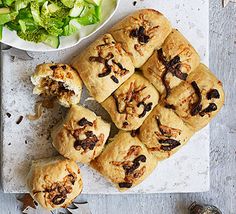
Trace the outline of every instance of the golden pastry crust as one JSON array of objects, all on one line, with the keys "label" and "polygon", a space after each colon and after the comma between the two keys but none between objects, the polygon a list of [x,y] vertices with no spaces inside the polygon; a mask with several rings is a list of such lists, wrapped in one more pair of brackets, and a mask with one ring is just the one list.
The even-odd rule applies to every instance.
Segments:
[{"label": "golden pastry crust", "polygon": [[144,75],[156,88],[161,94],[167,95],[168,91],[167,87],[169,87],[169,90],[179,85],[182,81],[186,80],[187,76],[199,66],[200,62],[200,58],[198,54],[195,50],[183,35],[179,31],[174,29],[166,39],[164,43],[160,49],[155,51],[148,61],[144,65],[141,69],[142,69]]},{"label": "golden pastry crust", "polygon": [[159,94],[151,83],[139,74],[135,73],[117,90],[106,100],[101,105],[107,110],[116,126],[120,129],[128,131],[135,130],[140,127],[145,119],[151,112],[154,107],[158,104],[159,98]]},{"label": "golden pastry crust", "polygon": [[224,103],[224,93],[222,84],[206,66],[202,64],[193,72],[189,76],[186,82],[183,82],[178,86],[172,90],[171,95],[167,99],[167,104],[172,105],[176,112],[193,130],[197,131],[201,129],[207,125],[211,120],[220,110]]},{"label": "golden pastry crust", "polygon": [[138,136],[141,142],[145,144],[150,152],[156,156],[158,160],[162,160],[168,158],[180,149],[184,145],[187,143],[194,133],[174,112],[173,110],[166,108],[160,104],[154,108],[151,114],[147,117],[143,124],[140,128]]},{"label": "golden pastry crust", "polygon": [[146,177],[150,175],[157,165],[157,161],[155,157],[148,152],[145,146],[141,143],[137,137],[132,137],[130,132],[120,131],[105,148],[104,152],[96,159],[91,162],[92,167],[99,171],[102,175],[112,181],[115,185],[120,191],[124,191],[141,183]]},{"label": "golden pastry crust", "polygon": [[73,60],[72,65],[76,68],[80,75],[83,81],[90,93],[98,102],[102,102],[108,97],[125,81],[134,73],[134,67],[130,58],[126,52],[122,48],[120,44],[116,42],[110,34],[105,34],[89,46],[83,53]]},{"label": "golden pastry crust", "polygon": [[52,210],[61,207],[65,207],[69,206],[76,197],[81,193],[83,186],[82,180],[79,169],[77,165],[74,161],[68,160],[60,156],[50,158],[33,161],[31,167],[28,177],[27,182],[31,196],[43,207],[49,210]]},{"label": "golden pastry crust", "polygon": [[56,98],[60,104],[68,108],[70,105],[79,103],[81,97],[82,89],[82,82],[77,72],[70,66],[66,64],[41,64],[36,67],[35,73],[31,76],[31,80],[35,87],[33,91],[34,94],[41,95],[44,97]]},{"label": "golden pastry crust", "polygon": [[101,153],[110,132],[110,124],[109,124],[102,120],[102,118],[97,116],[90,110],[80,106],[73,105],[69,111],[65,119],[62,123],[55,127],[52,133],[53,145],[60,154],[67,158],[83,163],[88,163],[95,158]]},{"label": "golden pastry crust", "polygon": [[165,39],[171,31],[171,25],[164,15],[157,11],[152,9],[144,9],[136,12],[130,15],[117,24],[111,29],[110,33],[113,35],[114,39],[122,44],[122,46],[126,51],[130,55],[135,67],[139,68],[143,65],[152,54],[154,50],[160,48]]}]

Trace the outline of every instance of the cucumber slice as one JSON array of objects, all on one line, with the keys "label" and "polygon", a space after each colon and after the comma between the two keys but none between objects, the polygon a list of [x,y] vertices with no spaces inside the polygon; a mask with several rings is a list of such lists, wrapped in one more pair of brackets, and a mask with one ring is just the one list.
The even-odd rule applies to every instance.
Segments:
[{"label": "cucumber slice", "polygon": [[73,8],[76,0],[61,0],[61,1],[65,6],[69,8]]},{"label": "cucumber slice", "polygon": [[91,3],[98,6],[101,4],[102,0],[85,0],[89,3]]},{"label": "cucumber slice", "polygon": [[10,9],[8,8],[0,8],[0,14],[9,14],[10,13]]},{"label": "cucumber slice", "polygon": [[60,40],[59,36],[54,36],[48,35],[44,41],[45,44],[50,46],[54,48],[58,48],[60,45]]},{"label": "cucumber slice", "polygon": [[25,33],[26,31],[26,25],[24,21],[22,20],[17,21],[19,22],[22,32]]},{"label": "cucumber slice", "polygon": [[0,25],[0,42],[2,40],[3,30],[3,25]]},{"label": "cucumber slice", "polygon": [[83,0],[76,0],[74,7],[70,10],[69,16],[72,17],[76,17],[80,16],[84,9],[84,7],[85,5]]},{"label": "cucumber slice", "polygon": [[54,13],[59,10],[60,10],[60,7],[55,4],[51,3],[53,4],[49,4],[48,7],[48,9],[50,13]]}]

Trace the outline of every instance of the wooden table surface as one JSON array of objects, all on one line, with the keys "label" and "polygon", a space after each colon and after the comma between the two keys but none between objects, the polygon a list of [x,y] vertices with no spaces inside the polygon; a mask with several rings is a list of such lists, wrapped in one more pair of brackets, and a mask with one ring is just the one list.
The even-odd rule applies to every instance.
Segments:
[{"label": "wooden table surface", "polygon": [[[210,171],[211,181],[211,190],[205,193],[177,194],[162,194],[140,195],[106,196],[104,195],[82,195],[79,199],[88,201],[91,210],[93,214],[187,214],[187,207],[193,200],[202,203],[207,203],[216,205],[222,210],[223,214],[236,214],[236,108],[233,106],[236,105],[236,18],[236,5],[231,3],[226,8],[222,8],[221,0],[210,0],[210,67],[223,82],[226,94],[226,102],[224,107],[217,117],[211,124],[211,167]],[[19,213],[16,201],[14,195],[0,193],[0,214],[12,214]]]}]

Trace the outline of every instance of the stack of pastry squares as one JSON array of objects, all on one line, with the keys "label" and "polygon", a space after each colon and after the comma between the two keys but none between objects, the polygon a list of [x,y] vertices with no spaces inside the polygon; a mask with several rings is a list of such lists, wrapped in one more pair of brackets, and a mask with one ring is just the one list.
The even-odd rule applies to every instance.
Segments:
[{"label": "stack of pastry squares", "polygon": [[[139,184],[152,173],[159,161],[168,158],[186,144],[195,133],[207,125],[220,110],[224,102],[224,93],[222,84],[206,66],[200,63],[200,58],[197,52],[182,34],[177,30],[172,28],[170,22],[160,12],[150,9],[143,9],[132,14],[117,24],[106,34],[101,36],[85,50],[73,60],[71,69],[76,70],[79,74],[77,78],[81,78],[91,95],[109,114],[112,120],[119,130],[118,134],[108,140],[110,131],[110,125],[88,109],[75,105],[79,101],[66,103],[71,106],[67,116],[64,121],[54,128],[52,135],[54,146],[60,154],[71,160],[88,164],[114,183],[121,192]],[[78,93],[75,87],[67,87],[72,89],[78,100],[82,86],[78,79]],[[51,65],[51,69],[58,69]]]}]

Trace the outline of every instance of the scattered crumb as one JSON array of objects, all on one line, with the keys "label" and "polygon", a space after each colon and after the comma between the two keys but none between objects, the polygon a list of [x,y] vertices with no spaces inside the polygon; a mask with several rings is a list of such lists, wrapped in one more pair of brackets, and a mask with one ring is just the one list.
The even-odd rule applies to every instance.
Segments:
[{"label": "scattered crumb", "polygon": [[138,1],[133,1],[133,6],[136,6],[137,2]]},{"label": "scattered crumb", "polygon": [[51,136],[50,134],[49,134],[46,139],[46,140],[50,140]]},{"label": "scattered crumb", "polygon": [[23,116],[20,116],[18,120],[16,122],[17,126],[18,125],[22,122],[23,118]]},{"label": "scattered crumb", "polygon": [[8,143],[8,146],[12,145],[10,144],[12,143]]},{"label": "scattered crumb", "polygon": [[11,116],[11,114],[7,112],[6,114],[9,119]]},{"label": "scattered crumb", "polygon": [[28,144],[28,142],[29,141],[25,140],[25,144]]}]

